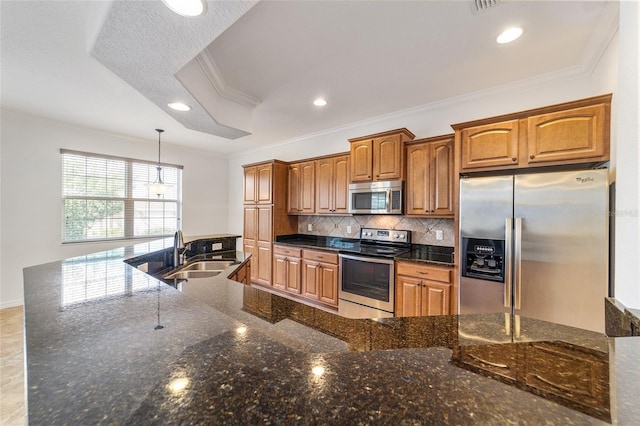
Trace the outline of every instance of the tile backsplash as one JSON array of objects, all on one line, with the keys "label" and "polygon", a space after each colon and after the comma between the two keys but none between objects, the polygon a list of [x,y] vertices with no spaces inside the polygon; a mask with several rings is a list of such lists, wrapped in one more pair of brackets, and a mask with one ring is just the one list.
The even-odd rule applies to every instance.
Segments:
[{"label": "tile backsplash", "polygon": [[[361,227],[372,228],[407,230],[412,231],[412,242],[416,244],[422,244],[454,247],[454,223],[453,219],[416,218],[397,215],[355,215],[353,216],[298,216],[298,233],[302,234],[332,236],[347,238],[359,238]],[[443,240],[436,240],[436,230],[443,230]],[[351,227],[351,232],[347,233],[347,227]],[[308,230],[311,223],[312,231]]]}]

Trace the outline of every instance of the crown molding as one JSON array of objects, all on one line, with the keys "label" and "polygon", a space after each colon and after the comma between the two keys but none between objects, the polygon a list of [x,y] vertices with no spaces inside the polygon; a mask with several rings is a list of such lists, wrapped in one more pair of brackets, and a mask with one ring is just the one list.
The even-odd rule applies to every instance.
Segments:
[{"label": "crown molding", "polygon": [[215,61],[209,52],[206,49],[195,58],[200,66],[211,83],[212,86],[221,97],[249,108],[256,108],[261,102],[260,100],[252,96],[230,86],[226,83],[215,62]]}]

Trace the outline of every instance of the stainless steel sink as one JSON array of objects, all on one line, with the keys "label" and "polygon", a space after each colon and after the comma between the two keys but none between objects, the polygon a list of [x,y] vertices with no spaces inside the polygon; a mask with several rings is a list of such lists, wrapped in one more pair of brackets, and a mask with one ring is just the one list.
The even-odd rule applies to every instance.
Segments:
[{"label": "stainless steel sink", "polygon": [[202,261],[197,261],[186,265],[179,270],[183,271],[222,271],[236,263],[238,263],[232,260],[204,260]]},{"label": "stainless steel sink", "polygon": [[175,271],[164,276],[165,279],[179,279],[202,278],[206,278],[213,277],[218,275],[231,266],[239,262],[232,260],[202,260],[189,263]]},{"label": "stainless steel sink", "polygon": [[167,275],[163,278],[168,279],[180,279],[203,278],[208,278],[213,277],[218,275],[223,271],[217,270],[218,271],[208,270],[182,270]]}]

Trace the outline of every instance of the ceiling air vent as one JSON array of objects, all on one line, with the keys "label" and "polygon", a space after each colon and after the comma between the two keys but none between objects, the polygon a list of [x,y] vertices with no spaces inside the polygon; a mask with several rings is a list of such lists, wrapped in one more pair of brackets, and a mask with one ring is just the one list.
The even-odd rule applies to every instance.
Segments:
[{"label": "ceiling air vent", "polygon": [[491,7],[493,7],[497,5],[502,1],[500,0],[472,0],[471,5],[471,6],[473,13],[478,13],[482,12]]}]

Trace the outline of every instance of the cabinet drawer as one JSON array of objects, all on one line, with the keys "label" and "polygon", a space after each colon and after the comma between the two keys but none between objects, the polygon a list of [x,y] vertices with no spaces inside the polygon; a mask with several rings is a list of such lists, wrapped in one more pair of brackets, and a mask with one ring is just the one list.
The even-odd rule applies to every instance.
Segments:
[{"label": "cabinet drawer", "polygon": [[303,250],[303,258],[309,260],[316,260],[314,261],[329,263],[338,265],[338,255],[335,253],[321,251],[309,250]]},{"label": "cabinet drawer", "polygon": [[421,278],[433,281],[438,281],[446,283],[451,283],[451,269],[442,267],[437,267],[422,265],[411,262],[397,262],[397,275],[404,275]]},{"label": "cabinet drawer", "polygon": [[302,249],[292,248],[294,247],[282,246],[274,245],[274,254],[279,255],[294,257],[301,257],[301,255]]}]

